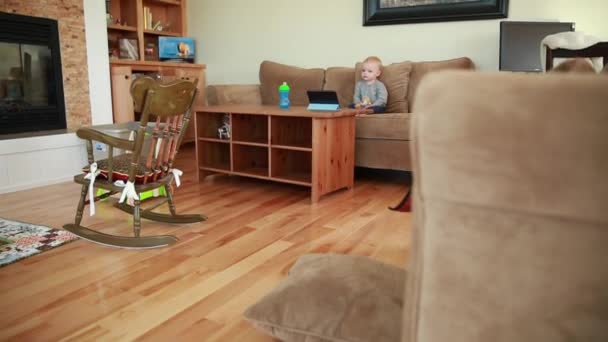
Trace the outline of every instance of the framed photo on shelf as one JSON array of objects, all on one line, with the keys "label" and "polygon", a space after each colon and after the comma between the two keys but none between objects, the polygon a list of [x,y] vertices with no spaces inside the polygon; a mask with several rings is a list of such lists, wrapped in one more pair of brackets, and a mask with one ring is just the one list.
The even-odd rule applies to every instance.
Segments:
[{"label": "framed photo on shelf", "polygon": [[508,14],[508,0],[364,0],[363,22],[363,26],[384,25],[416,23],[449,21],[493,19],[500,18],[506,18]]},{"label": "framed photo on shelf", "polygon": [[132,39],[120,38],[119,41],[119,51],[120,59],[139,60],[138,43],[137,39]]},{"label": "framed photo on shelf", "polygon": [[158,41],[159,47],[159,59],[162,61],[166,61],[185,62],[194,63],[195,53],[195,47],[193,38],[183,37],[164,37],[160,36]]}]

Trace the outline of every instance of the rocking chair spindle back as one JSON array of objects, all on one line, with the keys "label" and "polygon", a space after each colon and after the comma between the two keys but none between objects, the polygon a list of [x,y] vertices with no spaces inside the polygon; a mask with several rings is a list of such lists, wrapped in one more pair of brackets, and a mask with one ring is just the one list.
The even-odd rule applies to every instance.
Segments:
[{"label": "rocking chair spindle back", "polygon": [[[190,118],[192,106],[197,94],[196,86],[197,80],[193,82],[180,80],[167,84],[163,84],[149,77],[141,77],[134,81],[131,88],[135,111],[141,112],[141,119],[136,130],[132,131],[133,139],[121,139],[91,128],[81,128],[76,132],[79,137],[87,140],[87,148],[89,164],[88,173],[76,175],[74,179],[76,183],[82,184],[82,190],[74,224],[65,224],[64,228],[79,236],[94,242],[117,247],[136,248],[150,248],[166,246],[177,241],[177,237],[165,235],[140,237],[141,217],[162,222],[177,223],[190,223],[204,221],[206,217],[199,215],[177,215],[173,200],[173,180],[179,185],[179,176],[182,172],[172,167]],[[119,236],[106,234],[81,226],[82,215],[85,204],[94,207],[94,201],[122,192],[121,200],[116,207],[133,215],[133,229],[134,237]],[[167,196],[165,200],[148,209],[140,210],[139,193],[165,186]],[[107,159],[95,162],[92,145],[93,140],[103,142],[109,146]],[[168,203],[170,214],[163,214],[151,211],[163,203]],[[93,197],[93,186],[110,191],[102,196]],[[151,138],[147,155],[142,159],[147,134]],[[131,153],[117,156],[113,155],[113,147],[122,149]],[[127,181],[125,185],[114,181],[121,173]],[[132,206],[123,202],[126,196],[134,201]],[[99,171],[106,179],[95,179]],[[150,129],[149,122],[154,122],[154,127]],[[85,200],[88,192],[89,200]]]}]

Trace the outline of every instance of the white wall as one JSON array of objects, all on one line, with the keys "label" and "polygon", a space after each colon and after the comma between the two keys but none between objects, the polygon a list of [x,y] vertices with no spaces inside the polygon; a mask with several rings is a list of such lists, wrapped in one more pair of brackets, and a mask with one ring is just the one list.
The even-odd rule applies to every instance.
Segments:
[{"label": "white wall", "polygon": [[0,141],[0,194],[71,180],[87,161],[86,151],[83,143],[74,133],[54,135]]},{"label": "white wall", "polygon": [[[362,27],[363,0],[197,0],[188,2],[188,33],[197,41],[197,62],[207,64],[207,80],[209,84],[244,83],[258,83],[259,63],[265,59],[305,67],[350,66],[369,55],[378,55],[387,63],[403,61],[437,60],[463,56],[472,58],[480,70],[498,70],[499,20],[491,20],[392,25],[369,27]],[[608,0],[509,0],[509,20],[555,20],[576,22],[576,29],[608,40]]]},{"label": "white wall", "polygon": [[89,83],[89,90],[93,125],[108,124],[113,122],[110,79],[109,58],[107,40],[106,15],[105,0],[84,0],[84,13],[87,55]]}]

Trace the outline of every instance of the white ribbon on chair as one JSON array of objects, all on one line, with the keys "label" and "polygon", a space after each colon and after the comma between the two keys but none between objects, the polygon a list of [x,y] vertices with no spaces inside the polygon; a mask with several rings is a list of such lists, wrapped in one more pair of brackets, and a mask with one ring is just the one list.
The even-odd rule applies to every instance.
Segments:
[{"label": "white ribbon on chair", "polygon": [[163,139],[159,137],[156,143],[154,155],[154,158],[158,158],[158,157],[160,150],[162,142]]},{"label": "white ribbon on chair", "polygon": [[114,182],[114,186],[124,187],[119,200],[119,203],[123,203],[125,199],[133,200],[135,199],[139,200],[139,197],[135,189],[134,183],[129,181],[125,182],[121,180],[118,180]]},{"label": "white ribbon on chair", "polygon": [[96,215],[95,214],[95,205],[94,188],[94,184],[96,177],[102,172],[99,170],[97,170],[97,163],[93,162],[95,163],[90,164],[89,171],[84,177],[85,179],[89,179],[90,180],[88,188],[89,206],[90,216]]},{"label": "white ribbon on chair", "polygon": [[184,172],[178,169],[174,168],[170,170],[171,174],[172,172],[177,186],[178,188],[181,184],[180,177],[181,175],[182,177],[183,173]]}]

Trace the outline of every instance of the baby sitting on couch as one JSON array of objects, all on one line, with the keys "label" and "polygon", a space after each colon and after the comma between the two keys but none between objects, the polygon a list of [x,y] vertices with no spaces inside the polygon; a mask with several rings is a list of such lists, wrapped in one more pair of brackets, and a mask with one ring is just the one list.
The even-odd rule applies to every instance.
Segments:
[{"label": "baby sitting on couch", "polygon": [[355,88],[354,103],[349,106],[350,108],[365,109],[373,110],[373,113],[383,113],[386,108],[388,93],[384,84],[377,79],[381,74],[382,62],[378,57],[370,56],[364,60],[361,72],[361,76],[362,80],[358,81]]}]

